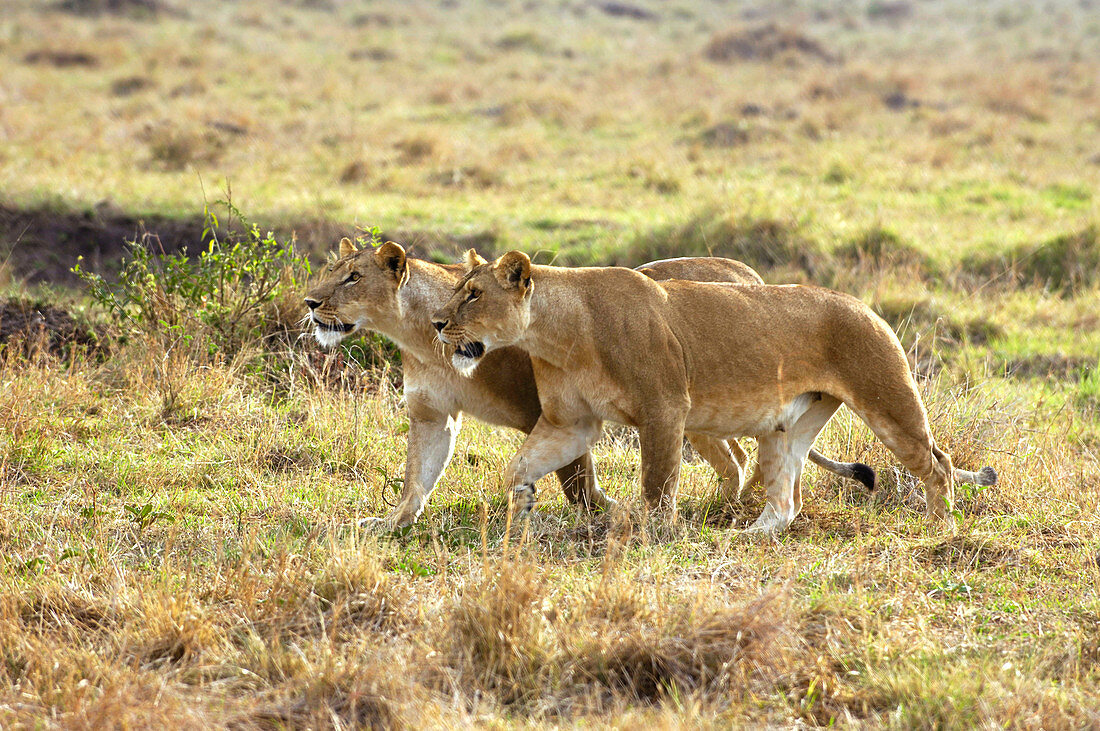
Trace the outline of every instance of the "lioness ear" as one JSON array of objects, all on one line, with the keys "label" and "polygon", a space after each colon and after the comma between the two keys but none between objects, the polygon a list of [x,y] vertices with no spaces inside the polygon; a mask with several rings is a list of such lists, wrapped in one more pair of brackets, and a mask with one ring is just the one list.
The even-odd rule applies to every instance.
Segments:
[{"label": "lioness ear", "polygon": [[405,250],[399,245],[391,241],[383,244],[375,249],[374,256],[376,264],[384,271],[391,273],[397,282],[398,287],[402,286],[408,279],[409,275]]},{"label": "lioness ear", "polygon": [[343,237],[339,243],[339,255],[341,259],[352,255],[358,253],[358,250],[352,241],[346,237]]},{"label": "lioness ear", "polygon": [[465,270],[467,274],[476,267],[488,263],[487,260],[480,256],[475,249],[471,248],[465,252]]},{"label": "lioness ear", "polygon": [[530,285],[531,265],[530,258],[525,253],[518,251],[511,251],[499,258],[496,262],[493,270],[496,277],[501,286],[506,289],[519,289],[524,293]]}]

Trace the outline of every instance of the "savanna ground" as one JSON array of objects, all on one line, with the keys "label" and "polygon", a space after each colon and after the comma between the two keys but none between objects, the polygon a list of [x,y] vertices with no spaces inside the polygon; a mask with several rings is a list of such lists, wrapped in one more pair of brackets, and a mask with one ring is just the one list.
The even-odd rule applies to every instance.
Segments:
[{"label": "savanna ground", "polygon": [[[733,724],[1069,728],[1100,726],[1100,240],[1100,11],[1090,2],[687,2],[421,3],[3,0],[0,26],[0,587],[0,727],[539,725],[726,726]],[[357,534],[357,519],[384,513],[400,486],[406,424],[392,351],[371,337],[324,356],[294,330],[305,263],[286,254],[260,307],[180,289],[155,262],[124,319],[108,314],[68,270],[80,254],[84,269],[116,276],[123,239],[154,230],[151,248],[204,250],[202,215],[226,190],[249,217],[318,259],[342,235],[373,224],[420,256],[449,258],[471,244],[487,254],[523,247],[544,262],[637,264],[657,256],[714,253],[749,261],[771,282],[813,281],[860,295],[896,327],[913,360],[938,439],[964,468],[994,465],[1001,483],[984,491],[961,489],[949,528],[925,525],[919,484],[844,411],[817,442],[825,455],[873,464],[882,479],[876,496],[808,466],[805,512],[776,543],[744,542],[735,530],[760,512],[760,494],[732,507],[717,502],[711,468],[690,460],[683,470],[678,526],[650,525],[636,494],[637,455],[628,432],[616,431],[596,449],[603,482],[626,506],[614,515],[578,515],[548,479],[530,526],[507,529],[501,474],[519,436],[468,422],[451,465],[419,526],[382,540]]]}]

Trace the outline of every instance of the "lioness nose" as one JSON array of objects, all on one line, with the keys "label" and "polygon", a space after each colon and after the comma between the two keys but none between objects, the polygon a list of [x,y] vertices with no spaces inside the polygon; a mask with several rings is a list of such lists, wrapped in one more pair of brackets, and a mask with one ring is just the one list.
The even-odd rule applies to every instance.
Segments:
[{"label": "lioness nose", "polygon": [[433,320],[433,325],[438,332],[442,331],[446,325],[447,320]]},{"label": "lioness nose", "polygon": [[306,303],[310,310],[315,310],[322,302],[307,297],[304,301]]}]

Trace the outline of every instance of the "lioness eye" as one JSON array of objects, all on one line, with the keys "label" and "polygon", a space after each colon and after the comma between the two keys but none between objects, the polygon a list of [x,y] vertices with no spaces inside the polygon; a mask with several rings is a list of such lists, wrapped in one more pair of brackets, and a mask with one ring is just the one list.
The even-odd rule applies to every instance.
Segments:
[{"label": "lioness eye", "polygon": [[465,301],[467,302],[471,302],[475,300],[480,296],[480,292],[475,290],[470,290],[468,295]]},{"label": "lioness eye", "polygon": [[355,282],[360,279],[360,273],[352,271],[349,275],[344,281],[344,284],[350,284]]}]

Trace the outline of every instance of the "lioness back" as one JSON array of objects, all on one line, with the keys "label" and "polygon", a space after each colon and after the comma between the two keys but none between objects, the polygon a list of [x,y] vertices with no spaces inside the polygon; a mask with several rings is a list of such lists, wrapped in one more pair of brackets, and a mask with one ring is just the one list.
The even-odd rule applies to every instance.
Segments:
[{"label": "lioness back", "polygon": [[659,260],[638,266],[635,270],[656,281],[677,279],[701,282],[713,282],[755,284],[764,284],[763,280],[757,272],[749,266],[739,261],[718,257],[681,257],[672,259]]}]

